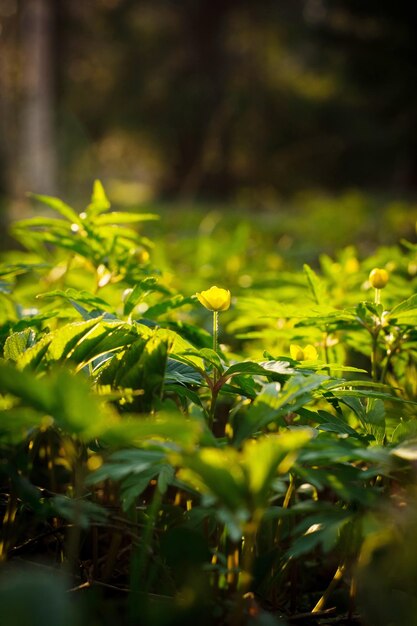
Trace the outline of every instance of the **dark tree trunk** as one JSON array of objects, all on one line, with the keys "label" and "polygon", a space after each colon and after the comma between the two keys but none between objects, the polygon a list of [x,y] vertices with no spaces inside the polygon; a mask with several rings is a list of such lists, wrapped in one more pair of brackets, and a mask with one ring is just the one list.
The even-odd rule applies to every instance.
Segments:
[{"label": "dark tree trunk", "polygon": [[22,103],[20,114],[19,161],[19,173],[17,182],[18,192],[32,191],[53,195],[56,191],[56,160],[54,124],[54,73],[53,62],[54,0],[25,0],[22,5],[20,29],[22,61],[21,70]]}]

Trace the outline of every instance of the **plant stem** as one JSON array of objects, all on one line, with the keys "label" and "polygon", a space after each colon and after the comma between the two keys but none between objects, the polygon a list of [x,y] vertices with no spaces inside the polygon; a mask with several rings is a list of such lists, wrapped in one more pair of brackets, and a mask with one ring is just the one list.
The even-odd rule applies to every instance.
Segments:
[{"label": "plant stem", "polygon": [[[211,394],[212,394],[209,412],[209,428],[212,429],[213,427],[215,406],[219,390],[216,384],[218,380],[219,373],[216,367],[213,367],[213,379],[211,389]],[[217,353],[218,351],[218,311],[213,311],[213,351]]]},{"label": "plant stem", "polygon": [[218,311],[213,311],[213,349],[217,354],[218,350]]},{"label": "plant stem", "polygon": [[[146,593],[147,589],[146,572],[148,563],[148,559],[151,552],[152,537],[155,525],[162,501],[162,494],[156,485],[152,500],[148,506],[147,515],[143,532],[141,544],[132,550],[132,556],[130,578],[129,617],[129,623],[136,626],[139,623],[144,623],[143,618],[147,611],[146,602]],[[136,510],[134,510],[134,516],[136,516]]]},{"label": "plant stem", "polygon": [[[284,509],[288,509],[293,495],[295,490],[295,478],[293,474],[289,474],[289,483],[284,499],[282,507]],[[281,529],[283,522],[283,518],[278,520],[274,541],[274,545],[278,545],[280,540],[280,535]]]},{"label": "plant stem", "polygon": [[244,535],[244,540],[242,552],[242,567],[239,584],[240,590],[243,596],[248,591],[249,591],[252,580],[252,572],[256,549],[256,535],[259,523],[256,518],[258,516],[254,515],[255,519],[248,524],[248,528]]},{"label": "plant stem", "polygon": [[397,338],[394,343],[388,351],[387,349],[387,354],[386,361],[382,370],[380,381],[381,383],[385,383],[385,379],[390,365],[393,357],[398,350],[401,345],[401,343],[403,336],[401,333]]},{"label": "plant stem", "polygon": [[14,491],[14,486],[11,482],[11,486],[8,500],[3,520],[3,532],[0,538],[0,561],[3,561],[7,559],[7,552],[10,547],[10,543],[13,525],[15,520],[17,509],[17,497]]},{"label": "plant stem", "polygon": [[74,509],[73,525],[69,529],[68,533],[66,550],[67,556],[67,569],[70,576],[73,576],[77,574],[81,533],[80,523],[81,513],[81,500],[83,493],[84,472],[83,468],[79,468],[77,464],[78,459],[75,459],[73,471],[74,493],[73,497]]},{"label": "plant stem", "polygon": [[[218,395],[219,391],[219,388],[215,385],[214,385],[211,391],[212,396],[211,397],[209,412],[208,425],[211,430],[213,429],[214,420],[215,408]],[[213,372],[213,377],[217,371],[216,369],[214,374]]]},{"label": "plant stem", "polygon": [[375,291],[375,303],[376,305],[380,304],[381,296],[381,290],[376,288]]},{"label": "plant stem", "polygon": [[387,356],[386,361],[381,374],[380,381],[381,383],[385,383],[385,379],[388,372],[389,367],[393,354],[392,350]]},{"label": "plant stem", "polygon": [[378,332],[374,332],[372,335],[372,351],[371,355],[372,375],[372,379],[375,383],[377,380],[377,346]]},{"label": "plant stem", "polygon": [[323,346],[324,350],[325,358],[326,363],[329,363],[330,358],[328,342],[329,334],[327,327],[323,334]]},{"label": "plant stem", "polygon": [[325,606],[330,596],[342,579],[346,568],[346,565],[343,563],[338,566],[338,567],[332,580],[320,599],[312,610],[311,613],[316,613],[322,610]]}]

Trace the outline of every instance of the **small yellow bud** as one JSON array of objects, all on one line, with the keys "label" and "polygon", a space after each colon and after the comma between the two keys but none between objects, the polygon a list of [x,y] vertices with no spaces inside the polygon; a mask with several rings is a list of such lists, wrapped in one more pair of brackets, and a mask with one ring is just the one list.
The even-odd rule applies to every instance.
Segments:
[{"label": "small yellow bud", "polygon": [[94,454],[88,458],[87,463],[88,470],[93,471],[94,471],[101,467],[103,463],[103,459],[100,455],[96,454]]},{"label": "small yellow bud", "polygon": [[290,354],[292,359],[296,361],[310,361],[317,360],[318,356],[317,350],[313,345],[309,344],[303,348],[296,344],[290,344]]},{"label": "small yellow bud", "polygon": [[385,269],[375,268],[370,272],[369,281],[372,287],[376,289],[381,289],[385,287],[388,282],[389,278],[389,273]]},{"label": "small yellow bud", "polygon": [[231,295],[230,291],[216,286],[212,286],[211,288],[207,290],[200,293],[195,293],[200,303],[206,308],[211,311],[223,311],[227,310],[230,306],[231,299]]}]

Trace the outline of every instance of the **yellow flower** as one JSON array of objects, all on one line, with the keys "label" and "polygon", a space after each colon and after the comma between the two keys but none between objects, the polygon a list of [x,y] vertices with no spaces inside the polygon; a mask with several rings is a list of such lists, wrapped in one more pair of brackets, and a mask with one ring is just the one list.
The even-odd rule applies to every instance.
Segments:
[{"label": "yellow flower", "polygon": [[303,348],[296,344],[290,344],[290,350],[291,358],[297,361],[312,361],[317,360],[318,356],[317,350],[313,345],[309,344]]},{"label": "yellow flower", "polygon": [[381,289],[385,287],[389,279],[389,273],[385,269],[375,268],[370,272],[369,281],[372,287],[376,289]]},{"label": "yellow flower", "polygon": [[200,293],[195,293],[200,303],[206,308],[211,311],[223,311],[227,310],[230,306],[231,299],[231,295],[230,291],[216,286],[212,286],[211,288],[207,290]]}]

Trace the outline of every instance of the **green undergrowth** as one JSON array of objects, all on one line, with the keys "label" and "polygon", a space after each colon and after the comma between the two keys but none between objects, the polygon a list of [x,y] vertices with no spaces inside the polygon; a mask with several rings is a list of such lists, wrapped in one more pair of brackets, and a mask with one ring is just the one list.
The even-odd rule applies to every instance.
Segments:
[{"label": "green undergrowth", "polygon": [[[0,546],[0,614],[5,624],[148,624],[302,624],[310,612],[315,624],[338,618],[368,624],[417,624],[417,600],[412,582],[417,569],[415,483],[417,452],[417,245],[407,242],[379,249],[362,259],[351,245],[333,256],[322,254],[316,266],[292,266],[243,221],[226,244],[213,236],[209,214],[195,243],[179,247],[150,236],[157,214],[113,211],[102,185],[96,181],[90,203],[81,214],[57,198],[33,196],[42,209],[37,216],[12,224],[12,234],[22,249],[5,253],[0,270],[0,479],[2,524]],[[221,277],[219,295],[231,291],[213,312],[206,290]],[[383,286],[369,276],[374,267],[382,269]]]}]

